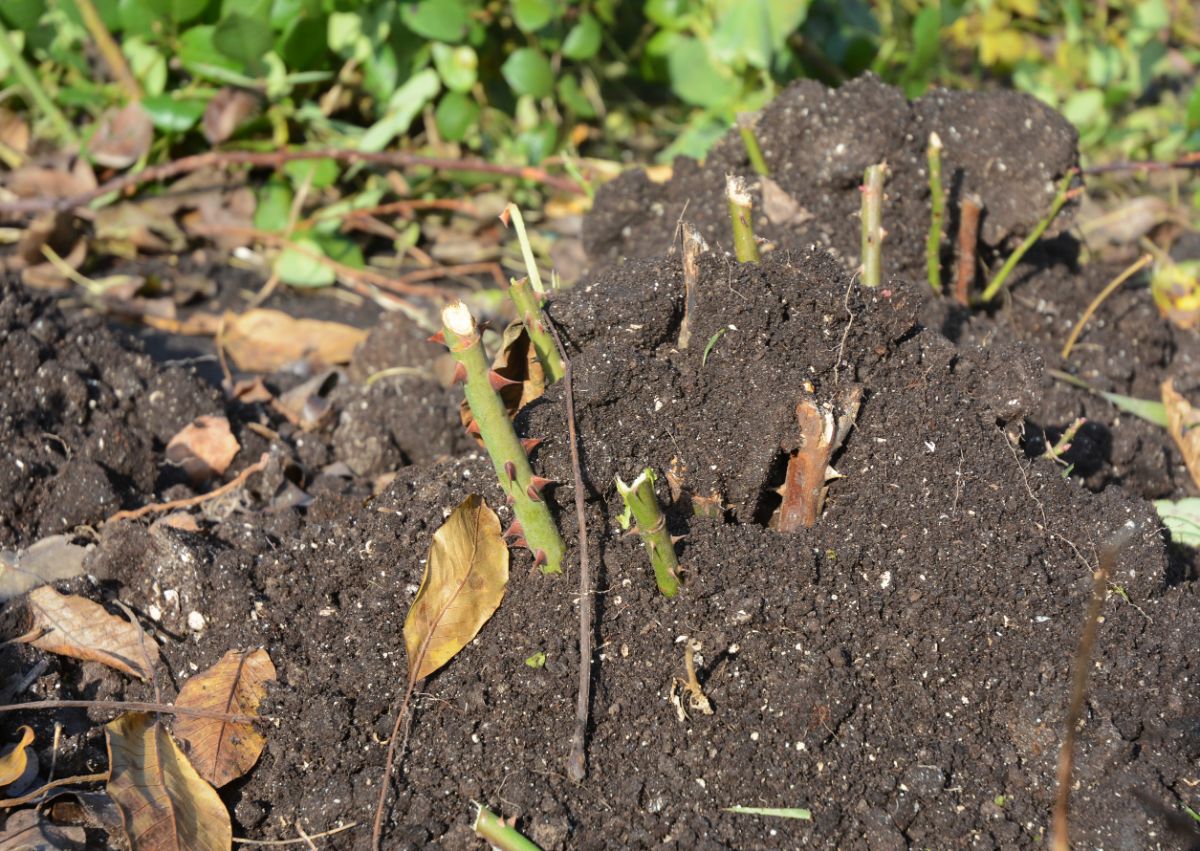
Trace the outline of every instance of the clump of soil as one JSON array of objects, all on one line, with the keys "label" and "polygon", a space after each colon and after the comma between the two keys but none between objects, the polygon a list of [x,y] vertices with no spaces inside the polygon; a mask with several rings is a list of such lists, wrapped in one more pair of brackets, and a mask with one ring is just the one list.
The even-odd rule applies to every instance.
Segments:
[{"label": "clump of soil", "polygon": [[[1045,841],[1074,654],[1099,550],[1125,532],[1096,648],[1073,791],[1072,839],[1082,847],[1172,848],[1166,816],[1194,803],[1196,672],[1192,645],[1200,623],[1195,584],[1172,565],[1152,506],[1117,485],[1092,493],[1019,436],[1023,421],[1045,407],[1040,379],[1050,332],[1002,333],[1004,315],[958,323],[958,345],[929,322],[925,291],[897,277],[877,292],[855,286],[841,258],[782,238],[760,265],[739,265],[715,252],[702,257],[690,348],[677,347],[684,297],[678,258],[632,260],[599,272],[551,305],[572,361],[597,609],[587,780],[576,786],[565,779],[578,673],[577,539],[562,386],[554,386],[516,419],[522,435],[542,438],[534,469],[562,483],[547,492],[570,548],[564,576],[544,577],[517,551],[506,599],[475,641],[421,687],[408,749],[396,778],[383,842],[386,848],[472,848],[471,801],[482,801],[508,816],[544,848],[1038,847]],[[358,822],[326,847],[365,848],[405,661],[401,631],[434,529],[469,492],[509,518],[489,463],[460,433],[453,396],[421,373],[434,356],[402,322],[389,329],[406,363],[376,360],[391,344],[366,346],[340,390],[368,407],[308,435],[279,426],[268,471],[232,498],[202,507],[203,533],[127,521],[104,525],[87,566],[102,582],[76,581],[77,590],[161,614],[144,625],[163,647],[165,693],[233,648],[266,647],[280,674],[270,696],[268,749],[249,776],[223,792],[241,836],[288,838]],[[833,402],[852,384],[862,388],[862,406],[840,452],[816,526],[786,535],[769,528],[785,463],[798,442],[794,409],[802,394]],[[638,541],[621,532],[613,476],[629,477],[652,465],[685,571],[680,597],[662,598]],[[22,696],[152,699],[153,689],[96,666],[49,657],[49,668]],[[798,128],[825,128],[869,116],[849,95],[895,101],[871,80],[791,115]],[[673,678],[683,675],[685,637],[700,641],[699,678],[715,712],[680,720],[670,698]],[[59,755],[60,774],[103,767],[103,737],[77,715]],[[854,171],[828,160],[825,189],[796,197],[811,209],[837,210],[832,187]],[[811,808],[811,823],[729,814],[732,805]],[[42,656],[20,644],[0,648],[0,671],[20,675]],[[5,422],[35,418],[38,398],[14,392]],[[371,416],[371,408],[404,403],[443,418]],[[718,495],[722,517],[693,516],[690,497]],[[276,498],[287,480],[308,489],[304,507]],[[415,370],[359,389],[364,378],[396,364]],[[229,410],[238,430],[267,412],[254,406]],[[14,716],[51,741],[49,715]],[[52,528],[12,522],[18,544]],[[819,96],[805,83],[783,97],[794,105]],[[155,498],[148,479],[121,500]],[[157,446],[145,423],[129,421],[147,447]],[[384,492],[370,498],[382,470],[396,474]],[[13,316],[36,309],[11,290]],[[64,338],[87,322],[57,318]],[[44,501],[21,505],[14,517],[34,517]]]}]

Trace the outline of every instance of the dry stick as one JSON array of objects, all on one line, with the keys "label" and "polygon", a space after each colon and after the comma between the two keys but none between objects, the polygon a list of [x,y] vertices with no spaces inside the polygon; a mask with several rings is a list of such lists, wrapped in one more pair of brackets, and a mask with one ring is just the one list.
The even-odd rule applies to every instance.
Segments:
[{"label": "dry stick", "polygon": [[[408,216],[418,211],[440,211],[455,212],[476,218],[481,217],[478,209],[469,201],[454,199],[405,199],[357,209],[340,214],[340,218],[347,220],[358,218],[372,218],[391,214]],[[310,228],[318,222],[335,217],[331,215],[323,215],[319,210],[316,214],[298,223],[298,227],[302,229]]]},{"label": "dry stick", "polygon": [[271,719],[267,716],[253,716],[238,714],[222,713],[204,709],[168,705],[160,703],[129,701],[77,700],[43,700],[14,704],[0,705],[0,713],[28,710],[70,708],[133,711],[191,716],[216,719],[231,723],[248,724],[261,723]]},{"label": "dry stick", "polygon": [[268,452],[264,452],[259,461],[245,469],[229,482],[208,493],[192,497],[170,501],[165,503],[152,503],[136,509],[117,512],[106,520],[105,524],[124,519],[135,519],[151,513],[160,513],[180,508],[186,508],[205,502],[223,495],[241,486],[252,475],[265,469],[269,461],[270,456]]},{"label": "dry stick", "polygon": [[1130,531],[1126,528],[1105,547],[1100,556],[1098,569],[1094,572],[1092,592],[1075,660],[1064,736],[1059,755],[1057,777],[1058,789],[1053,813],[1051,848],[1055,851],[1069,851],[1068,809],[1076,732],[1086,694],[1088,676],[1101,612],[1105,601],[1108,581],[1116,562],[1118,554],[1130,537]]},{"label": "dry stick", "polygon": [[1140,258],[1115,277],[1091,302],[1080,317],[1063,347],[1060,353],[1064,360],[1068,359],[1073,348],[1086,324],[1102,303],[1126,281],[1152,261],[1154,256],[1147,253]]},{"label": "dry stick", "polygon": [[101,782],[107,781],[110,776],[109,772],[86,775],[81,775],[49,781],[37,789],[17,798],[0,799],[0,809],[7,809],[25,805],[35,801],[51,789],[66,785]]},{"label": "dry stick", "polygon": [[954,296],[956,302],[963,307],[968,307],[970,302],[970,288],[975,276],[977,261],[977,251],[979,224],[982,208],[982,201],[976,196],[968,194],[964,196],[960,205],[957,269]]},{"label": "dry stick", "polygon": [[304,843],[312,845],[311,840],[335,835],[358,826],[358,822],[354,821],[345,825],[315,834],[306,835],[300,838],[281,840],[259,840],[237,837],[233,837],[232,842],[238,844],[260,846],[281,846]]},{"label": "dry stick", "polygon": [[580,626],[579,633],[580,665],[575,728],[572,736],[570,752],[567,763],[568,776],[576,783],[582,782],[587,772],[585,745],[589,713],[592,653],[592,635],[594,627],[594,602],[592,594],[582,470],[579,457],[573,397],[572,368],[555,326],[543,310],[543,320],[553,337],[564,367],[563,380],[574,484],[580,551]]},{"label": "dry stick", "polygon": [[1111,163],[1094,165],[1082,168],[1080,173],[1087,174],[1096,174],[1127,171],[1156,172],[1177,169],[1195,169],[1200,168],[1200,152],[1192,152],[1176,160],[1168,162],[1150,161],[1119,161]]},{"label": "dry stick", "polygon": [[76,6],[105,63],[114,77],[130,100],[139,100],[144,96],[139,83],[127,64],[120,48],[105,25],[92,0],[75,0]]},{"label": "dry stick", "polygon": [[694,226],[687,222],[681,222],[683,250],[682,255],[682,266],[685,288],[684,314],[681,322],[677,345],[680,350],[686,350],[690,344],[691,324],[698,314],[699,255],[708,249],[705,242]]},{"label": "dry stick", "polygon": [[779,532],[792,532],[815,525],[821,506],[821,495],[826,479],[826,473],[834,447],[834,424],[832,411],[819,405],[811,396],[801,400],[795,409],[799,426],[799,448],[788,462],[778,527]]},{"label": "dry stick", "polygon": [[493,174],[530,180],[561,191],[582,195],[586,193],[575,181],[550,175],[543,169],[526,166],[506,166],[475,159],[452,159],[431,157],[400,152],[368,152],[330,148],[314,150],[265,152],[231,151],[217,151],[189,156],[114,178],[92,190],[64,198],[29,198],[0,204],[0,213],[28,213],[49,210],[68,210],[84,206],[103,196],[141,185],[212,167],[236,165],[277,168],[288,162],[319,159],[330,159],[351,164],[360,163],[409,168],[423,167],[443,171],[458,171]]}]

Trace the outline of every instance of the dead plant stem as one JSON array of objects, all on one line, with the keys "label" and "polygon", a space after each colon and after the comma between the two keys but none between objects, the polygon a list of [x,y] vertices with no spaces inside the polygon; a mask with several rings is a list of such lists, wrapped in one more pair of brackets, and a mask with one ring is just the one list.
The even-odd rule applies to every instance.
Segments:
[{"label": "dead plant stem", "polygon": [[246,468],[234,479],[210,492],[193,497],[175,500],[163,503],[152,503],[136,509],[117,512],[106,520],[105,524],[124,519],[135,519],[151,513],[160,513],[180,508],[187,508],[221,496],[241,486],[252,475],[265,469],[269,461],[269,453],[263,453],[258,462]]},{"label": "dead plant stem", "polygon": [[0,705],[0,713],[29,710],[72,708],[130,711],[171,714],[215,719],[230,723],[245,724],[260,723],[270,719],[266,716],[253,716],[241,714],[222,713],[204,709],[176,706],[150,702],[90,700],[43,700],[14,704]]},{"label": "dead plant stem", "polygon": [[75,0],[76,6],[85,25],[93,39],[100,54],[115,79],[124,91],[126,97],[132,101],[140,100],[143,96],[141,88],[125,59],[120,48],[106,26],[92,0]]},{"label": "dead plant stem", "polygon": [[1153,255],[1146,253],[1114,278],[1091,302],[1080,317],[1063,347],[1060,354],[1063,359],[1067,360],[1085,325],[1102,303],[1126,281],[1147,265],[1153,260]]},{"label": "dead plant stem", "polygon": [[982,210],[982,202],[976,196],[966,195],[960,203],[957,268],[954,295],[955,300],[961,307],[968,307],[970,300],[970,288],[976,274],[979,223]]}]

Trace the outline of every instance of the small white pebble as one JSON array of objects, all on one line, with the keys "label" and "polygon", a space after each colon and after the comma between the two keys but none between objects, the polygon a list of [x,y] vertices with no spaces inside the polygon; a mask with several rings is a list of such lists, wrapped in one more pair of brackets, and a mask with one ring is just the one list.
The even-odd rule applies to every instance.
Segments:
[{"label": "small white pebble", "polygon": [[192,610],[187,617],[187,625],[189,629],[195,632],[200,632],[204,630],[206,626],[206,619],[200,612]]},{"label": "small white pebble", "polygon": [[162,612],[158,606],[154,604],[149,604],[147,611],[151,619],[157,622],[161,620]]},{"label": "small white pebble", "polygon": [[757,742],[759,740],[760,736],[758,732],[751,732],[750,737],[751,741]]}]

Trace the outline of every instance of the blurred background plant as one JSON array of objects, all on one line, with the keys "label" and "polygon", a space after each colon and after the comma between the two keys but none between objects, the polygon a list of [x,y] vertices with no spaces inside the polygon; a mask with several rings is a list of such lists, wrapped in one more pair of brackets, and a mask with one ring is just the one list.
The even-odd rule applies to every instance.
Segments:
[{"label": "blurred background plant", "polygon": [[[1013,86],[1060,108],[1079,128],[1086,159],[1171,158],[1200,146],[1200,91],[1194,72],[1200,53],[1197,5],[1166,0],[1060,0],[948,0],[937,5],[910,0],[466,0],[241,0],[4,0],[0,12],[10,45],[31,63],[46,94],[86,136],[106,109],[138,97],[155,130],[151,159],[216,143],[261,150],[298,142],[382,150],[397,141],[456,146],[500,162],[537,163],[563,151],[601,158],[701,155],[730,126],[737,112],[758,109],[789,81],[806,75],[834,84],[870,69],[915,97],[934,84],[966,88]],[[0,95],[6,108],[20,110],[31,102],[9,56],[0,54]],[[64,129],[35,108],[34,137],[60,139]]]}]

